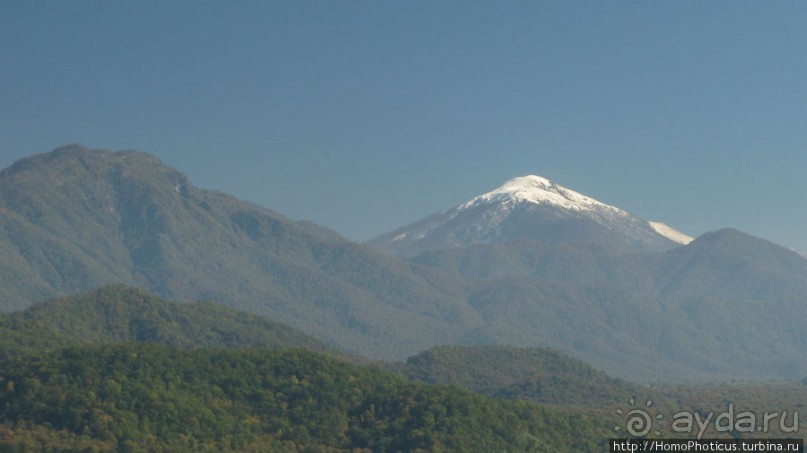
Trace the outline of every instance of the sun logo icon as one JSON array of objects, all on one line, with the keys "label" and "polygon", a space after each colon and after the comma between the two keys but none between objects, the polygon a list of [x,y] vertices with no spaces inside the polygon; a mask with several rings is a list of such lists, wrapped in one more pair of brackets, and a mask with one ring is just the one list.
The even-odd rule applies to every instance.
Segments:
[{"label": "sun logo icon", "polygon": [[[643,408],[639,408],[633,409],[626,413],[619,407],[616,411],[616,415],[624,415],[625,419],[625,426],[627,433],[634,437],[644,437],[652,431],[656,436],[660,436],[661,432],[654,429],[654,418],[649,412]],[[630,398],[629,402],[632,407],[636,407],[636,402],[634,398]],[[646,409],[652,407],[652,401],[647,400],[645,405]],[[659,420],[663,418],[663,414],[656,414],[655,419]],[[615,431],[619,431],[623,428],[620,426],[616,426]]]}]

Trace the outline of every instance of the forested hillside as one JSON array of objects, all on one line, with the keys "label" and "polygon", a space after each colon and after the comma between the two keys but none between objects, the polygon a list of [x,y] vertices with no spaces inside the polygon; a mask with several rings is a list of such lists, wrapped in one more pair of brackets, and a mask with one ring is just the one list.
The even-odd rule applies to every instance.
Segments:
[{"label": "forested hillside", "polygon": [[72,145],[21,160],[0,173],[0,311],[13,311],[47,299],[89,291],[103,285],[120,283],[144,289],[171,300],[208,300],[283,322],[353,352],[378,357],[403,357],[436,343],[452,341],[463,327],[475,324],[477,317],[467,305],[462,280],[391,258],[308,222],[295,222],[273,211],[221,193],[194,187],[184,174],[163,164],[152,155],[135,151],[110,152]]},{"label": "forested hillside", "polygon": [[493,399],[459,388],[412,383],[398,375],[344,354],[282,324],[210,303],[175,304],[138,289],[118,285],[71,297],[53,299],[20,312],[0,315],[0,451],[363,451],[563,451],[568,446],[584,451],[598,451],[605,430],[581,414],[572,414],[527,403]]},{"label": "forested hillside", "polygon": [[23,311],[0,315],[0,355],[14,353],[29,349],[58,348],[68,345],[97,344],[128,342],[149,342],[184,348],[219,347],[239,348],[258,347],[269,348],[300,347],[315,351],[338,353],[335,349],[288,326],[257,316],[237,311],[224,306],[208,302],[200,302],[181,304],[167,301],[145,291],[120,285],[113,285],[75,296],[54,299],[34,305]]}]

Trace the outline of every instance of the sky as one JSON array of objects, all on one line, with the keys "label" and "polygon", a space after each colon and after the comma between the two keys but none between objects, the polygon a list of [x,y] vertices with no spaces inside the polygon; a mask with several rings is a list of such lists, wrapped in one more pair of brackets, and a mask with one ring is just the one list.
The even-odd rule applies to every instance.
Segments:
[{"label": "sky", "polygon": [[807,2],[708,1],[550,1],[238,1],[0,1],[0,167],[71,142],[111,150],[134,149],[149,152],[188,175],[196,186],[223,191],[290,216],[329,227],[359,242],[463,202],[516,176],[536,174],[649,220],[662,221],[693,236],[729,226],[807,252]]}]

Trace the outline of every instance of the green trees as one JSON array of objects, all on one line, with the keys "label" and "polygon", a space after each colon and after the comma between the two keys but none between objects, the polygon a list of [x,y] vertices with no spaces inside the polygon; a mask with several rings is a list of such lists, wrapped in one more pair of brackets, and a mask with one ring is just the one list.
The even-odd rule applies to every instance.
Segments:
[{"label": "green trees", "polygon": [[587,420],[522,402],[494,400],[452,387],[438,387],[412,383],[383,370],[354,366],[313,352],[296,349],[287,350],[177,349],[160,345],[128,343],[110,346],[74,347],[51,352],[22,354],[3,360],[0,387],[0,446],[7,448],[52,448],[60,439],[95,450],[152,448],[175,451],[230,450],[273,450],[267,446],[343,450],[362,448],[378,451],[530,451],[541,445],[557,452],[572,444],[577,451],[596,450],[598,441],[606,434]]},{"label": "green trees", "polygon": [[210,303],[174,304],[139,290],[117,285],[104,287],[83,295],[52,300],[17,313],[0,315],[0,451],[62,450],[69,451],[335,451],[361,449],[376,451],[502,451],[561,450],[564,442],[573,442],[583,450],[594,449],[603,432],[587,420],[529,404],[495,400],[453,387],[416,384],[381,368],[356,366],[336,359],[341,354],[286,326]]},{"label": "green trees", "polygon": [[128,341],[150,342],[186,348],[209,347],[303,347],[313,350],[336,353],[334,349],[315,339],[285,325],[208,302],[181,304],[170,302],[144,291],[120,285],[110,285],[85,294],[53,300],[33,306],[22,312],[0,315],[0,351],[18,350],[22,348],[56,348],[71,344],[92,344]]}]

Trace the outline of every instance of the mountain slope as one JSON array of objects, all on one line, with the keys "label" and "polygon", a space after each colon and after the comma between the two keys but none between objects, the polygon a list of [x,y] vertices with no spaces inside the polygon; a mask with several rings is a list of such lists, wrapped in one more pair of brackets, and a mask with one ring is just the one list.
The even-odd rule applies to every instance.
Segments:
[{"label": "mountain slope", "polygon": [[666,295],[706,295],[731,299],[743,298],[748,299],[771,300],[798,299],[803,301],[807,290],[807,260],[789,249],[733,229],[723,229],[702,235],[688,245],[661,255],[655,270],[657,292]]},{"label": "mountain slope", "polygon": [[650,292],[653,282],[653,274],[639,254],[628,254],[593,245],[541,242],[523,238],[500,244],[478,244],[464,247],[424,252],[410,260],[415,263],[439,269],[452,274],[474,279],[512,279],[534,277],[569,284],[595,285],[622,288],[642,292]]},{"label": "mountain slope", "polygon": [[753,299],[768,301],[797,300],[807,293],[807,259],[793,251],[770,242],[732,229],[724,229],[705,234],[686,245],[666,252],[628,254],[606,248],[589,245],[541,242],[527,239],[519,239],[501,244],[481,244],[442,250],[428,251],[410,259],[414,263],[439,269],[455,275],[480,279],[535,277],[566,283],[577,283],[615,287],[659,297],[704,296],[732,299]]},{"label": "mountain slope", "polygon": [[677,377],[701,379],[781,377],[796,378],[807,372],[807,361],[803,356],[807,341],[800,333],[807,320],[807,261],[790,250],[734,230],[728,229],[706,234],[687,245],[667,252],[625,253],[599,247],[570,244],[554,244],[522,239],[502,244],[479,244],[467,247],[425,252],[411,261],[479,281],[479,289],[468,299],[484,319],[484,324],[467,332],[463,339],[466,344],[506,343],[511,345],[552,347],[584,360],[614,375],[633,380]]},{"label": "mountain slope", "polygon": [[426,251],[459,247],[482,243],[501,243],[520,238],[528,238],[542,241],[598,245],[619,250],[634,251],[667,250],[679,245],[655,230],[650,223],[624,211],[568,189],[542,177],[531,175],[512,179],[493,191],[480,195],[461,205],[375,238],[367,243],[379,249],[399,256],[410,257]]},{"label": "mountain slope", "polygon": [[149,342],[186,348],[215,347],[245,348],[250,347],[275,348],[299,347],[315,351],[337,353],[334,349],[311,337],[282,324],[234,310],[221,305],[205,302],[178,304],[161,299],[144,291],[119,285],[114,285],[76,296],[54,299],[34,305],[23,311],[0,315],[0,345],[3,353],[38,347],[59,348],[69,344],[100,344],[126,342]]},{"label": "mountain slope", "polygon": [[112,152],[73,145],[21,160],[0,172],[0,310],[15,310],[52,297],[86,291],[114,282],[142,288],[173,300],[211,300],[287,323],[351,351],[378,357],[404,357],[437,342],[450,342],[462,327],[475,324],[476,316],[465,302],[463,282],[394,259],[344,239],[330,231],[305,222],[294,222],[272,211],[223,194],[194,187],[182,173],[165,166],[152,156],[134,151]]}]

